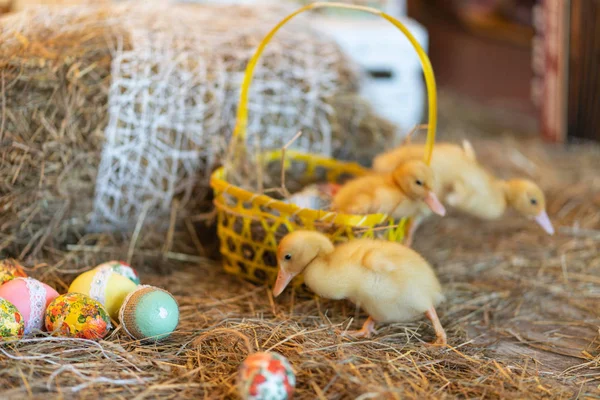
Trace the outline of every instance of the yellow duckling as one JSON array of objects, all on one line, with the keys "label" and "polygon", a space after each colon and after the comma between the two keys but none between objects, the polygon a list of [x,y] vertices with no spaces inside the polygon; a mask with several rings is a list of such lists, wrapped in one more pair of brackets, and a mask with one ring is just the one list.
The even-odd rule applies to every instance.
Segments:
[{"label": "yellow duckling", "polygon": [[410,160],[389,172],[364,176],[350,181],[341,187],[334,196],[332,203],[332,210],[350,214],[360,214],[383,213],[398,219],[420,213],[424,202],[435,214],[445,215],[445,209],[433,190],[435,181],[432,169],[420,160]]},{"label": "yellow duckling", "polygon": [[[435,192],[445,203],[463,212],[482,219],[491,220],[500,218],[509,206],[524,216],[534,220],[550,235],[554,234],[554,229],[546,211],[544,193],[534,182],[522,179],[517,179],[505,181],[496,178],[483,168],[477,161],[474,150],[469,143],[465,141],[462,147],[448,143],[437,144],[434,148],[431,163],[431,167],[436,177],[436,183]],[[424,152],[424,145],[406,145],[380,155],[374,159],[373,170],[382,173],[388,172],[410,160],[419,160],[423,158]],[[422,209],[422,214],[416,217],[411,228],[413,232],[421,221],[429,214],[428,210]]]},{"label": "yellow duckling", "polygon": [[418,253],[398,243],[371,239],[357,239],[335,247],[325,235],[312,231],[296,231],[285,236],[279,244],[277,257],[280,268],[273,292],[276,297],[281,294],[288,284],[297,275],[303,272],[306,285],[319,296],[335,300],[348,299],[365,310],[370,316],[359,331],[348,332],[355,337],[368,337],[375,332],[375,322],[405,322],[424,314],[432,323],[437,337],[433,344],[442,345],[446,343],[446,334],[438,318],[435,307],[444,299],[439,281],[431,267]]}]

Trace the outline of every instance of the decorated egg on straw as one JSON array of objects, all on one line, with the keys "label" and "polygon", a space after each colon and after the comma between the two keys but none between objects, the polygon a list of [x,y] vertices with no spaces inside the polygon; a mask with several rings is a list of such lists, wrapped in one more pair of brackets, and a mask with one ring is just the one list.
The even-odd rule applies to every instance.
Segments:
[{"label": "decorated egg on straw", "polygon": [[97,301],[86,295],[79,293],[67,293],[56,298],[47,308],[45,318],[45,324],[47,331],[53,334],[67,337],[91,339],[93,340],[103,338],[107,335],[111,328],[110,318],[105,308]]},{"label": "decorated egg on straw", "polygon": [[69,288],[68,292],[75,293],[82,293],[101,303],[106,309],[112,318],[117,319],[120,308],[126,296],[131,292],[137,288],[137,285],[127,278],[115,272],[111,269],[93,269],[78,276],[72,283]]},{"label": "decorated egg on straw", "polygon": [[153,341],[158,341],[167,338],[177,327],[179,320],[179,308],[176,300],[170,293],[162,289],[155,287],[146,285],[142,285],[128,295],[123,303],[119,314],[119,318],[126,333],[133,338],[138,340]]},{"label": "decorated egg on straw", "polygon": [[44,313],[48,304],[58,296],[58,293],[51,287],[33,278],[15,278],[0,286],[0,297],[9,301],[18,309],[22,316],[25,324],[24,330],[24,334],[29,334],[36,330],[42,330],[44,326]]},{"label": "decorated egg on straw", "polygon": [[94,269],[110,269],[119,274],[129,279],[136,284],[140,284],[139,276],[135,270],[128,264],[121,261],[109,261],[99,265]]},{"label": "decorated egg on straw", "polygon": [[293,370],[287,359],[281,355],[273,352],[263,352],[250,355],[242,364],[238,376],[238,389],[241,397],[245,400],[256,400],[267,399],[278,400],[291,399],[292,397],[296,382]]},{"label": "decorated egg on straw", "polygon": [[18,277],[27,277],[27,276],[19,262],[13,259],[5,259],[0,261],[0,285]]},{"label": "decorated egg on straw", "polygon": [[0,342],[18,339],[24,335],[24,321],[23,317],[17,308],[12,303],[5,299],[0,298]]}]

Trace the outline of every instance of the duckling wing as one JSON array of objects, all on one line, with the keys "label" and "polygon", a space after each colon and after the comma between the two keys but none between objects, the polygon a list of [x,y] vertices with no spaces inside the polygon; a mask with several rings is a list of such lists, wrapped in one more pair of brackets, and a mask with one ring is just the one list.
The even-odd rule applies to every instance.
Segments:
[{"label": "duckling wing", "polygon": [[382,244],[366,251],[361,261],[364,272],[361,276],[361,281],[354,291],[352,300],[358,304],[376,320],[382,322],[408,320],[422,313],[443,299],[439,282],[429,264],[417,253],[407,248],[391,243]]},{"label": "duckling wing", "polygon": [[363,266],[373,272],[378,273],[390,273],[399,268],[399,258],[402,256],[400,252],[394,249],[390,249],[382,246],[381,248],[371,249],[365,252],[362,261]]},{"label": "duckling wing", "polygon": [[471,197],[472,198],[475,193],[470,186],[466,185],[462,180],[457,180],[450,185],[450,190],[446,194],[445,201],[451,206],[459,209],[463,209],[467,208],[467,203]]},{"label": "duckling wing", "polygon": [[363,177],[349,181],[339,189],[333,199],[331,209],[335,211],[351,213],[363,211],[362,208],[366,208],[372,200],[372,193],[368,190],[367,179]]},{"label": "duckling wing", "polygon": [[399,190],[389,187],[385,176],[380,174],[375,174],[362,177],[349,182],[341,188],[333,199],[332,210],[352,214],[387,213],[391,213],[400,202],[401,198]]},{"label": "duckling wing", "polygon": [[379,241],[375,241],[372,247],[364,251],[361,263],[363,267],[372,272],[377,274],[400,275],[404,278],[416,276],[434,276],[433,271],[425,259],[416,252],[406,247],[393,242]]}]

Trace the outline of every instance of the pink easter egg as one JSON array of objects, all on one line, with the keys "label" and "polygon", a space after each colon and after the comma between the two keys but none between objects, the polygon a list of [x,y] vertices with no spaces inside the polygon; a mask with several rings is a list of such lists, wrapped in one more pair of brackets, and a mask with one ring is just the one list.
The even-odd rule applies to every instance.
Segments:
[{"label": "pink easter egg", "polygon": [[25,323],[25,335],[29,334],[35,330],[42,330],[44,327],[44,321],[45,311],[47,307],[59,294],[51,287],[33,278],[16,278],[0,286],[0,297],[5,299],[12,303],[19,311],[22,315]]}]

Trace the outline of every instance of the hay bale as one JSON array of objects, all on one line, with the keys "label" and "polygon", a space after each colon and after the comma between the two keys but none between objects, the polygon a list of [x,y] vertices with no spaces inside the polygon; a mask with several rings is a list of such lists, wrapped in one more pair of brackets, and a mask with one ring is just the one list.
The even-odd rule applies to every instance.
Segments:
[{"label": "hay bale", "polygon": [[40,6],[47,6],[49,5],[54,6],[58,5],[62,6],[66,6],[86,4],[96,4],[96,5],[104,3],[105,4],[110,3],[110,0],[10,0],[10,10],[14,12],[22,11],[23,10]]},{"label": "hay bale", "polygon": [[118,36],[125,37],[114,18],[115,14],[107,9],[72,8],[46,15],[44,11],[32,11],[5,17],[0,26],[0,83],[2,103],[0,129],[0,208],[1,232],[0,249],[10,248],[15,253],[34,251],[45,243],[60,243],[74,240],[73,235],[79,236],[83,234],[92,205],[96,174],[107,120],[107,100],[113,48],[109,42]]},{"label": "hay bale", "polygon": [[[0,132],[0,218],[1,222],[0,250],[18,256],[38,256],[43,249],[79,241],[91,230],[131,232],[141,219],[185,236],[176,243],[189,243],[189,220],[210,207],[207,175],[215,164],[220,162],[234,124],[240,83],[246,63],[268,28],[290,10],[277,5],[264,8],[200,5],[143,7],[128,5],[37,8],[3,18],[0,27],[0,73],[2,100]],[[376,122],[353,125],[354,116],[342,117],[349,104],[334,99],[354,98],[359,105],[357,73],[335,44],[308,29],[303,18],[282,29],[269,46],[255,75],[250,98],[249,144],[260,142],[262,148],[278,148],[301,127],[308,131],[297,143],[298,148],[331,154],[359,139],[347,132],[358,128],[359,137],[373,137],[372,130],[382,130],[391,137],[395,128],[367,111],[363,119]],[[154,234],[154,229],[139,232],[142,246],[153,246],[144,235]]]}]

